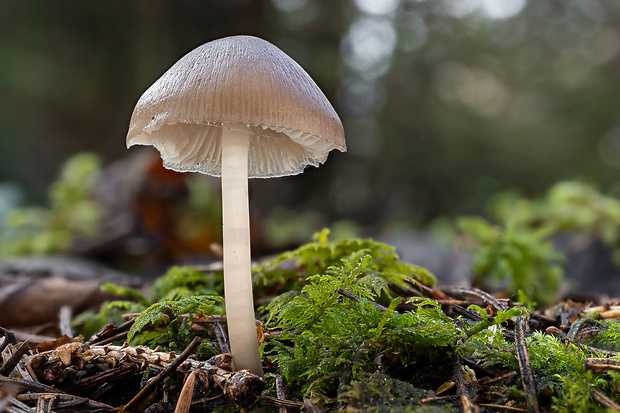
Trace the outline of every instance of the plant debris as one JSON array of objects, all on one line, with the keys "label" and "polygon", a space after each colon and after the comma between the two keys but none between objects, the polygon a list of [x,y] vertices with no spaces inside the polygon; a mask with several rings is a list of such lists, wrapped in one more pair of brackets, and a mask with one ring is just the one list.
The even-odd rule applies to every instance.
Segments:
[{"label": "plant debris", "polygon": [[[552,212],[560,206],[551,199],[539,204],[512,201],[526,215],[501,218],[498,225],[479,219],[461,219],[461,242],[471,250],[479,288],[435,287],[435,278],[427,269],[401,261],[394,247],[371,239],[344,238],[331,240],[327,229],[315,235],[313,241],[254,266],[253,278],[257,310],[256,330],[266,374],[264,380],[246,371],[234,372],[226,335],[221,265],[173,267],[153,283],[151,292],[109,283],[102,290],[119,298],[102,304],[97,311],[77,312],[70,325],[64,315],[66,337],[59,334],[44,342],[37,334],[0,329],[0,408],[13,412],[50,411],[74,412],[117,411],[181,412],[250,410],[263,406],[267,411],[350,412],[506,411],[513,412],[585,411],[592,412],[620,411],[620,302],[611,299],[584,301],[558,300],[557,288],[562,279],[563,254],[557,252],[550,236],[561,230],[579,228],[567,212],[561,220]],[[571,195],[565,204],[586,218],[598,215],[610,222],[618,205],[572,184],[555,188],[553,196]],[[603,232],[606,245],[616,245],[617,232],[578,222],[592,233]],[[592,208],[597,201],[605,208]]]},{"label": "plant debris", "polygon": [[[55,349],[22,358],[20,362],[28,373],[23,374],[21,369],[2,379],[3,394],[8,387],[17,394],[11,398],[26,403],[39,403],[43,400],[52,404],[53,409],[61,408],[58,403],[71,401],[71,411],[81,411],[79,406],[88,410],[93,407],[101,410],[142,411],[154,402],[151,396],[167,386],[162,383],[168,376],[177,375],[196,374],[200,380],[203,396],[216,397],[241,407],[248,407],[257,399],[266,384],[262,379],[246,370],[229,371],[211,363],[198,361],[190,357],[200,341],[197,337],[178,357],[175,353],[156,351],[143,347],[119,346],[111,345],[97,346],[75,342],[62,345]],[[150,372],[156,373],[140,390],[140,376]],[[4,350],[19,355],[19,349],[28,345],[24,343],[16,347],[10,345]],[[163,391],[175,393],[175,389],[168,389]],[[137,395],[131,392],[138,390]]]},{"label": "plant debris", "polygon": [[[225,315],[173,314],[158,325],[157,317],[137,328],[136,316],[121,325],[108,325],[86,342],[57,343],[54,349],[24,354],[24,349],[33,348],[26,342],[18,343],[8,330],[3,330],[2,396],[12,411],[142,411],[155,405],[159,411],[209,411],[225,406],[238,408],[264,406],[282,411],[428,411],[547,411],[568,409],[575,411],[607,411],[620,402],[614,389],[620,384],[620,369],[617,356],[620,349],[620,321],[600,316],[619,303],[597,306],[567,301],[540,312],[530,310],[517,303],[494,297],[483,291],[465,288],[437,290],[426,286],[417,290],[423,295],[402,295],[410,289],[400,288],[398,294],[368,270],[373,258],[367,253],[354,262],[343,260],[340,266],[330,266],[323,275],[309,276],[301,289],[282,293],[268,305],[263,345],[266,381],[246,371],[231,372],[230,356],[221,353],[204,362],[194,358],[201,340],[218,342],[216,330],[226,323]],[[197,335],[179,352],[136,345],[103,344],[114,338],[125,340],[129,330],[146,337],[172,323],[184,324],[184,329]]]}]

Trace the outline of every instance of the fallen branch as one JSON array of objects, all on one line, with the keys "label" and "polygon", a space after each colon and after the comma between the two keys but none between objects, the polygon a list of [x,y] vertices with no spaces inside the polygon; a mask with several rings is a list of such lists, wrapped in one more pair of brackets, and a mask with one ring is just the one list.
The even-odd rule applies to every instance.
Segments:
[{"label": "fallen branch", "polygon": [[526,396],[527,410],[530,413],[537,413],[540,411],[539,407],[534,373],[531,364],[529,354],[526,344],[526,335],[525,330],[527,323],[527,318],[523,316],[519,316],[515,325],[515,341],[517,354],[524,390]]}]

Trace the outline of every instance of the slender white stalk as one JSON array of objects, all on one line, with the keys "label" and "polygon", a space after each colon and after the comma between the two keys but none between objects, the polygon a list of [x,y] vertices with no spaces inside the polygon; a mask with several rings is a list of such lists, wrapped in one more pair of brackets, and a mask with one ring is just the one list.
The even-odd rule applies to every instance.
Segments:
[{"label": "slender white stalk", "polygon": [[223,253],[225,297],[228,332],[235,370],[247,369],[262,377],[263,373],[260,357],[254,312],[251,273],[248,185],[248,153],[249,137],[247,131],[239,131],[225,128],[222,135],[221,149],[222,153],[221,172],[223,216]]}]

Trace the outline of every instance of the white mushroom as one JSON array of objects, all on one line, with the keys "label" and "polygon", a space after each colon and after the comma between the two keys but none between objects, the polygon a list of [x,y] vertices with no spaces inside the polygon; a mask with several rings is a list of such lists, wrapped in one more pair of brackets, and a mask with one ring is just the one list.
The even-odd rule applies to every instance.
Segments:
[{"label": "white mushroom", "polygon": [[248,178],[264,178],[298,174],[308,165],[318,166],[326,160],[329,152],[334,149],[346,151],[343,127],[333,107],[312,79],[297,63],[275,46],[259,38],[248,36],[233,36],[209,42],[190,52],[176,63],[141,96],[133,112],[127,137],[127,145],[152,145],[158,149],[166,167],[178,171],[194,171],[221,177],[223,213],[224,284],[228,330],[235,369],[247,369],[262,375],[252,296],[248,196]]}]

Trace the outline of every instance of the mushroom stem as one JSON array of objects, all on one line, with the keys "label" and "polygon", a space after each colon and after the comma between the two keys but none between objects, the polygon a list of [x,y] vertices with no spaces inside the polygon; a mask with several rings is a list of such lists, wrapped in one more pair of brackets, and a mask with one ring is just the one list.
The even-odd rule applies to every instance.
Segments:
[{"label": "mushroom stem", "polygon": [[228,332],[235,370],[248,369],[255,374],[262,376],[263,372],[260,358],[253,302],[251,274],[249,212],[248,189],[248,156],[249,136],[247,131],[224,128],[221,141],[221,173],[223,220],[223,245],[224,287]]}]

